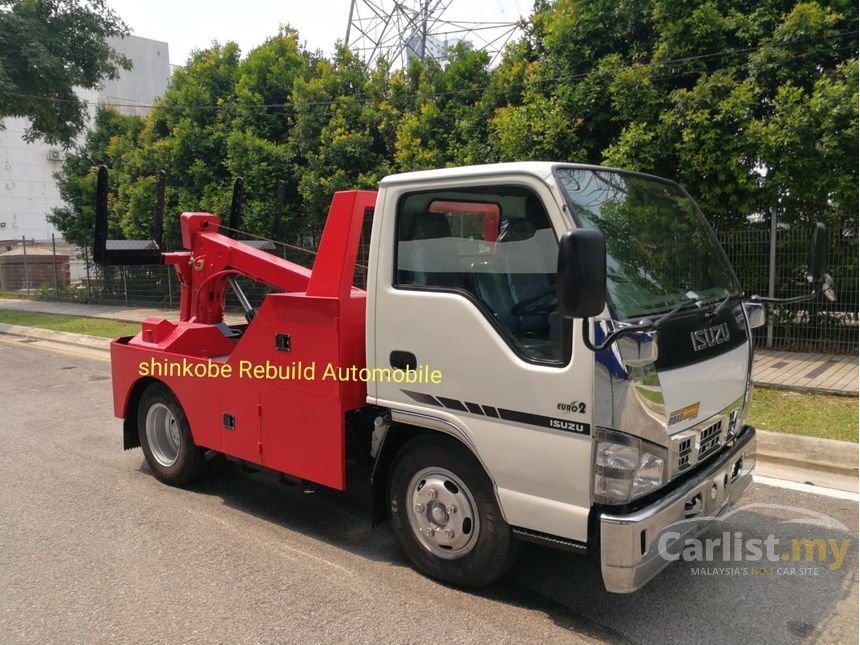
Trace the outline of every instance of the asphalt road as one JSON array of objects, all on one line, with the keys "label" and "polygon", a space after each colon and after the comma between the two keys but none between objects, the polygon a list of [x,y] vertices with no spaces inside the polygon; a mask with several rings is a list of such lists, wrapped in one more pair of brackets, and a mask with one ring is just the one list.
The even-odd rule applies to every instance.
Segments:
[{"label": "asphalt road", "polygon": [[[585,557],[527,545],[513,571],[505,579],[480,593],[467,593],[426,579],[409,568],[386,528],[371,530],[362,487],[347,495],[280,484],[270,476],[236,469],[184,491],[159,484],[150,474],[139,450],[122,452],[120,422],[113,418],[108,363],[0,338],[0,641],[12,643],[95,642],[547,642],[726,643],[858,642],[857,503],[755,484],[743,501],[750,506],[713,531],[741,532],[744,537],[775,535],[849,540],[846,560],[836,571],[818,562],[796,564],[797,569],[816,567],[819,575],[781,574],[770,564],[762,575],[722,572],[693,575],[690,563],[676,562],[637,595],[621,596],[604,593],[595,564]],[[717,562],[707,566],[731,569],[738,564]],[[806,523],[785,523],[802,516]]]}]

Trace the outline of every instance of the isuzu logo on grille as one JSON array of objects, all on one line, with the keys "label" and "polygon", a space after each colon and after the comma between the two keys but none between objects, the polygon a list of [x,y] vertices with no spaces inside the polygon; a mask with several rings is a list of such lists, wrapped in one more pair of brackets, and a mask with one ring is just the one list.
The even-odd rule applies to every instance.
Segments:
[{"label": "isuzu logo on grille", "polygon": [[698,351],[718,345],[729,341],[730,337],[728,323],[721,323],[721,324],[707,328],[690,332],[690,334],[694,350]]}]

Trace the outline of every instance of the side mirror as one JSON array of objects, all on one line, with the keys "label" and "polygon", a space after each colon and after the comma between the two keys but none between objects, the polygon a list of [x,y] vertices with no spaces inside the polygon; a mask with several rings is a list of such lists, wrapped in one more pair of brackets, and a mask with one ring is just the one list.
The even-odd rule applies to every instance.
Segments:
[{"label": "side mirror", "polygon": [[763,304],[759,302],[745,302],[743,305],[749,325],[750,329],[755,329],[764,326],[766,322],[765,311]]},{"label": "side mirror", "polygon": [[829,243],[827,236],[827,229],[823,223],[817,222],[814,229],[808,257],[809,277],[811,284],[811,292],[806,295],[788,298],[776,298],[753,295],[750,299],[751,303],[772,304],[787,304],[810,301],[816,297],[819,291],[823,291],[826,298],[831,301],[835,301],[837,296],[835,281],[825,272],[827,267]]},{"label": "side mirror", "polygon": [[808,261],[810,273],[813,284],[819,284],[823,279],[827,269],[828,257],[828,249],[829,245],[827,237],[827,229],[823,223],[817,222],[814,228]]},{"label": "side mirror", "polygon": [[601,232],[591,229],[574,229],[565,233],[560,240],[558,263],[558,303],[560,314],[568,318],[585,318],[598,315],[604,310],[606,299],[606,248],[604,236]]}]

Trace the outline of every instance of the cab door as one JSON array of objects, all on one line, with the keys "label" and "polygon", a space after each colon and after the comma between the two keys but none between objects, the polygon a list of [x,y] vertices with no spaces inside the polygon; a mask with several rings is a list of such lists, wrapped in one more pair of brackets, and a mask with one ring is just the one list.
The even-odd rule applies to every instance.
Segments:
[{"label": "cab door", "polygon": [[561,213],[545,183],[527,174],[485,180],[456,180],[430,189],[393,184],[385,187],[385,215],[377,235],[376,287],[368,327],[368,356],[378,368],[417,366],[419,382],[407,383],[381,379],[369,385],[370,400],[392,408],[414,424],[446,428],[473,449],[494,481],[505,518],[512,525],[585,541],[590,500],[591,415],[593,355],[575,339],[574,323],[559,317],[555,292],[559,235],[567,229]]}]

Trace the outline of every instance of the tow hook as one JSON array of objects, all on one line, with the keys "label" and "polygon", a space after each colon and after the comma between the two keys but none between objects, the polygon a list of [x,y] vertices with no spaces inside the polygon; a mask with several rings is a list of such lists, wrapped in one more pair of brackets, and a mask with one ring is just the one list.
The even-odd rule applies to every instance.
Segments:
[{"label": "tow hook", "polygon": [[741,457],[733,465],[731,477],[731,481],[735,481],[740,474],[743,468],[743,458]]},{"label": "tow hook", "polygon": [[703,505],[702,494],[698,493],[685,502],[684,517],[688,519],[695,517],[701,514],[703,510]]}]

